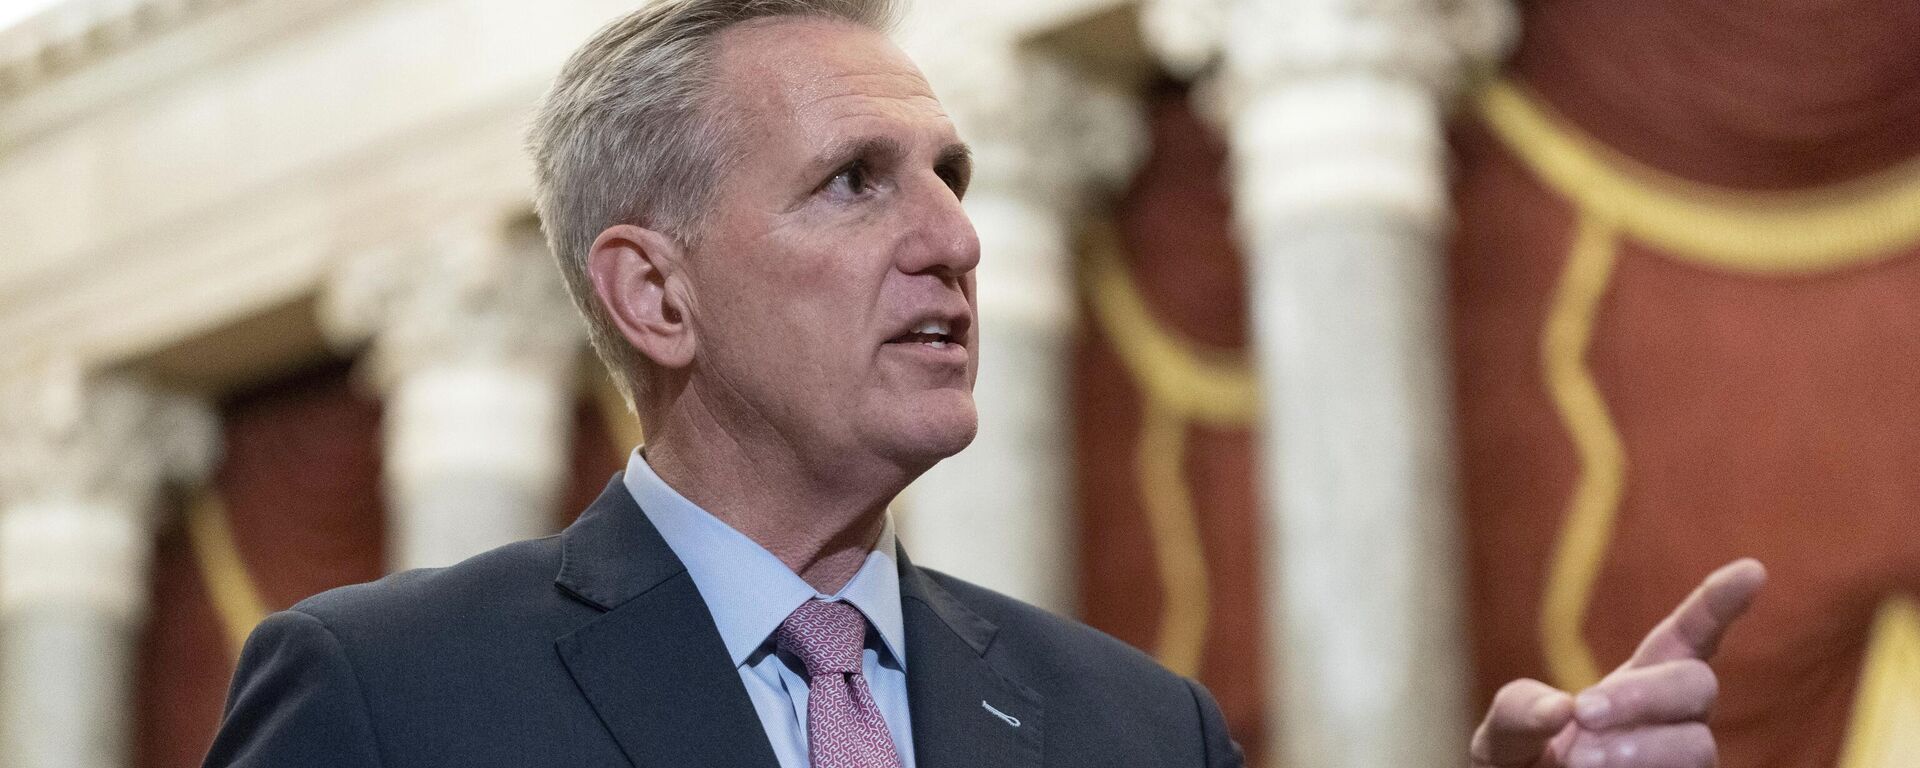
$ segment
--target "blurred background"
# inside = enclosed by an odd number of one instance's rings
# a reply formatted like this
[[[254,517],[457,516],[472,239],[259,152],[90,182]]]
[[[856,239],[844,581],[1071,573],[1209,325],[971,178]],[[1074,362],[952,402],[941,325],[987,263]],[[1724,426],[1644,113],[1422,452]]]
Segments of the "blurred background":
[[[971,0],[920,0],[899,32],[980,158],[968,204],[984,244],[980,440],[911,487],[894,510],[913,557],[1100,627],[1212,687],[1256,767],[1461,765],[1467,733],[1501,682],[1526,675],[1574,689],[1599,679],[1710,569],[1741,555],[1761,557],[1774,578],[1722,649],[1718,729],[1726,768],[1879,768],[1920,762],[1920,4],[1907,0]],[[532,216],[522,126],[566,55],[634,0],[16,0],[0,13],[0,765],[21,768],[196,766],[216,727],[238,648],[254,622],[315,592],[558,530],[599,491],[642,435],[588,354]]]

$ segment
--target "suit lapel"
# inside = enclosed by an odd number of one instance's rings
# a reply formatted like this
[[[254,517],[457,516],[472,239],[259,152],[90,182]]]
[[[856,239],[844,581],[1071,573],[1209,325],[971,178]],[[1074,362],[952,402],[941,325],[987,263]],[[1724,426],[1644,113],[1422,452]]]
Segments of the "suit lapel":
[[[1042,701],[1037,693],[1000,673],[986,656],[998,628],[971,610],[922,571],[912,565],[901,552],[901,585],[906,632],[909,706],[917,768],[1034,768],[1042,764]]]
[[[667,768],[690,765],[777,768],[777,762],[760,721],[703,600],[688,573],[617,477],[563,537],[563,562],[555,584],[576,597],[607,612],[555,642],[559,653],[575,682],[632,763],[640,768]]]

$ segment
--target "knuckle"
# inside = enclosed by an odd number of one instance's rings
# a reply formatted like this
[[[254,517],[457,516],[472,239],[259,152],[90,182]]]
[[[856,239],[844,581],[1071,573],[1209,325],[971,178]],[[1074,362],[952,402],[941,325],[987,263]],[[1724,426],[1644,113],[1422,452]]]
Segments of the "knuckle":
[[[1636,680],[1634,684],[1620,685],[1608,693],[1619,709],[1639,715],[1647,710],[1652,699],[1651,692],[1659,688],[1658,684],[1643,680]]]
[[[1691,660],[1682,664],[1676,671],[1676,687],[1689,693],[1692,713],[1703,715],[1707,713],[1716,701],[1719,693],[1718,677],[1705,661]]]

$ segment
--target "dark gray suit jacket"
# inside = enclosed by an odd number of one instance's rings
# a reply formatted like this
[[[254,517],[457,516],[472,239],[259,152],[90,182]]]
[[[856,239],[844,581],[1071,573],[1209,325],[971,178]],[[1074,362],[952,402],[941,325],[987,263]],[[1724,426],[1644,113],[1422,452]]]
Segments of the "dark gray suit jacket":
[[[686,571],[617,477],[577,522],[559,535],[499,548],[449,568],[412,571],[318,595],[264,621],[248,640],[232,685],[225,718],[205,765],[280,768],[608,766],[777,768],[766,734],[698,591]],[[1207,691],[1107,635],[946,575],[913,566],[900,558],[912,739],[918,768],[1239,766],[1243,761]],[[987,710],[983,702],[1019,721],[1017,726]]]

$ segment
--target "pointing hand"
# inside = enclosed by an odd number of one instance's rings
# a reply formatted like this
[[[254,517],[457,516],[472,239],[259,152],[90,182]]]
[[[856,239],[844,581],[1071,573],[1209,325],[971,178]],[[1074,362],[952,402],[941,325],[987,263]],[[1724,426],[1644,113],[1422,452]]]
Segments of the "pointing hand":
[[[1535,680],[1517,680],[1502,687],[1472,741],[1470,749],[1473,768],[1714,768],[1718,749],[1705,722],[1718,692],[1718,680],[1708,663],[1728,627],[1745,612],[1766,576],[1759,562],[1745,558],[1717,570],[1646,637],[1630,660],[1598,683],[1574,696]]]

